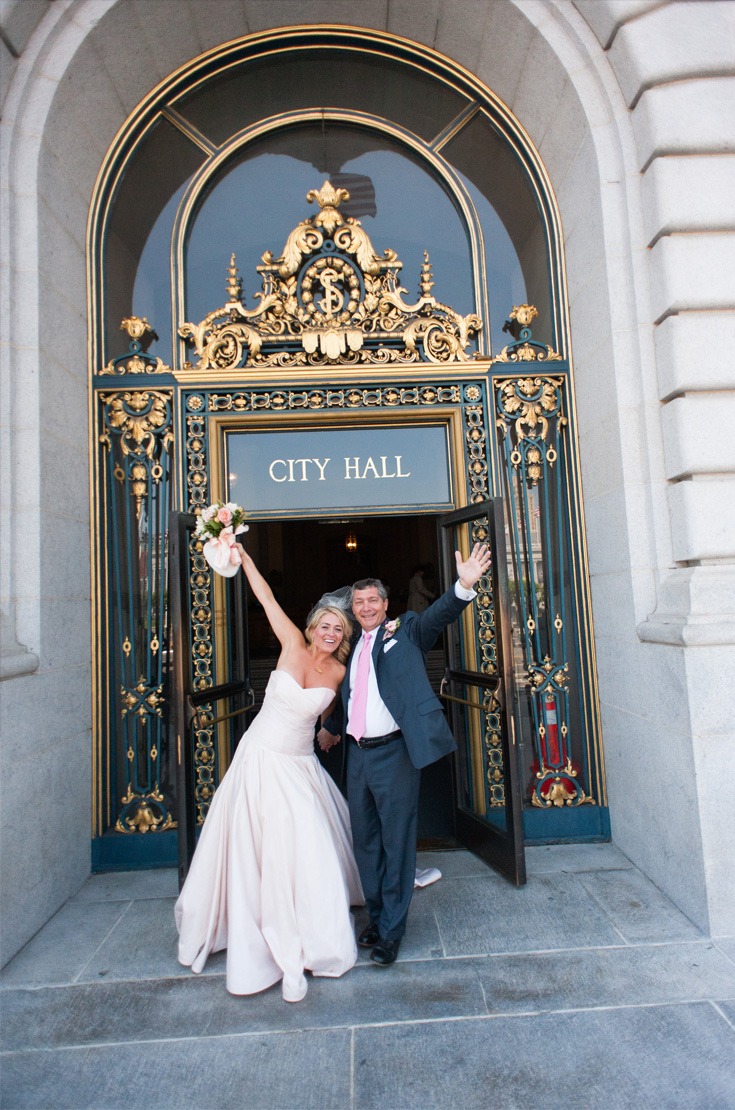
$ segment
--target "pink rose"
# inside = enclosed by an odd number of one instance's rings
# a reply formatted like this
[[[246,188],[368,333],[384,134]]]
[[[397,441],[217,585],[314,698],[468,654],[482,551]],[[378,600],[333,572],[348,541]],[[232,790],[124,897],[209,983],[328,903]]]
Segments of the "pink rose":
[[[226,505],[218,510],[216,515],[216,519],[225,526],[229,526],[232,522],[232,512]]]
[[[225,527],[218,537],[210,539],[203,545],[203,553],[208,563],[216,572],[225,577],[233,577],[238,571],[241,565],[241,558],[236,546],[237,541],[231,528]]]

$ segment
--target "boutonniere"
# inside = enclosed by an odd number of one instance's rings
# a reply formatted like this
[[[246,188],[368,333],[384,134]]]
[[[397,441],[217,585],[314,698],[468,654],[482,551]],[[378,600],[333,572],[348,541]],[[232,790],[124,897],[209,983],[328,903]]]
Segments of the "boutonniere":
[[[401,622],[399,618],[391,621],[386,622],[382,639],[384,641],[388,640],[393,637],[399,627]]]

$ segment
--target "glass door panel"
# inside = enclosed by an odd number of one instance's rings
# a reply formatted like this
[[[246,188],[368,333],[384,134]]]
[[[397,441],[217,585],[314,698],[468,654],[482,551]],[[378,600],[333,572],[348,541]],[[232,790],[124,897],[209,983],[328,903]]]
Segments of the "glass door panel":
[[[203,823],[217,784],[224,774],[237,741],[247,723],[254,701],[250,680],[245,576],[240,574],[231,579],[217,578],[214,595],[225,599],[220,608],[227,633],[220,646],[217,675],[224,680],[213,686],[209,661],[202,665],[210,649],[198,636],[209,594],[205,588],[208,567],[201,553],[202,542],[193,534],[197,517],[193,514],[172,512],[169,517],[169,575],[170,629],[168,657],[171,678],[169,708],[172,733],[175,737],[177,768],[176,787],[179,881],[183,885],[193,856],[198,828]]]
[[[489,545],[492,559],[490,573],[478,583],[476,600],[447,632],[447,666],[441,692],[450,710],[450,718],[458,748],[455,758],[455,818],[457,839],[519,885],[525,883],[525,869],[520,774],[517,746],[516,706],[503,507],[501,499],[493,499],[454,512],[441,519],[443,569],[448,582],[454,573],[454,550],[459,550],[466,558],[476,541]]]

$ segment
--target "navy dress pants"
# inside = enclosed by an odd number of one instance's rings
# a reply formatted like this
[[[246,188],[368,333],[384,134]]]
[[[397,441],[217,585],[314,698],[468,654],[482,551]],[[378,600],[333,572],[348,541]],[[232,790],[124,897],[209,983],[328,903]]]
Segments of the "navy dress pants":
[[[352,740],[347,740],[347,791],[355,855],[371,922],[377,924],[382,938],[398,941],[403,936],[415,881],[418,802],[421,773],[411,762],[402,736],[376,749],[362,749]]]

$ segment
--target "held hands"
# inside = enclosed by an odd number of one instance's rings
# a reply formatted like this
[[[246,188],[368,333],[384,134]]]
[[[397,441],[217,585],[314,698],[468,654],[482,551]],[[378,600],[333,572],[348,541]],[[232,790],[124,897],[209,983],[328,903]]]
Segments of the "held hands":
[[[339,743],[341,738],[339,736],[331,734],[328,730],[322,727],[317,734],[317,742],[321,750],[325,752],[329,751],[334,746]]]
[[[468,559],[463,561],[460,551],[455,551],[455,558],[460,585],[467,589],[472,589],[481,577],[487,573],[491,564],[491,558],[487,545],[476,543]]]

